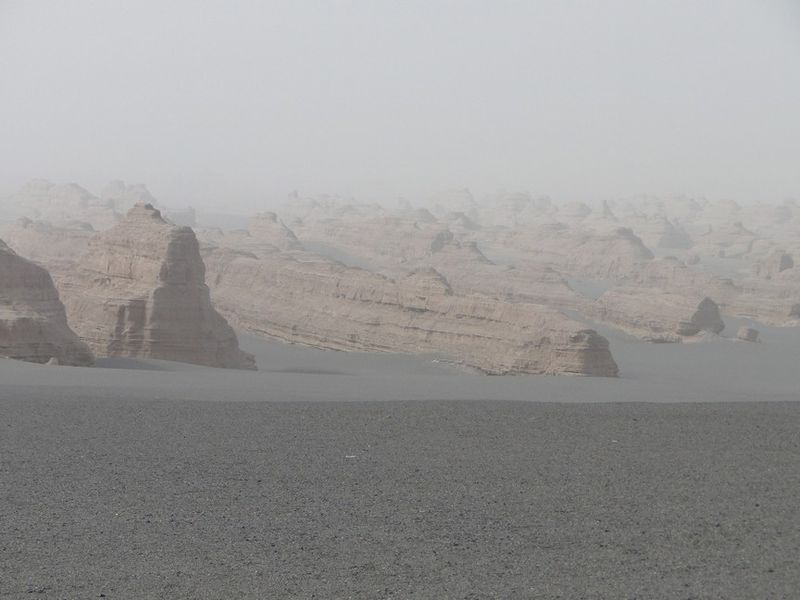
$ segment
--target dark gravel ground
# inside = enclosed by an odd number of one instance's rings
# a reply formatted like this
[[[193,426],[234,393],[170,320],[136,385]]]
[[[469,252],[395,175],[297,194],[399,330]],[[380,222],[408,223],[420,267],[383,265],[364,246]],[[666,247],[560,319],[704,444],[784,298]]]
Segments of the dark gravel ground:
[[[167,401],[16,394],[0,398],[0,598],[356,598],[360,599],[537,598],[800,598],[800,403],[674,404],[553,404],[510,402],[249,403]]]

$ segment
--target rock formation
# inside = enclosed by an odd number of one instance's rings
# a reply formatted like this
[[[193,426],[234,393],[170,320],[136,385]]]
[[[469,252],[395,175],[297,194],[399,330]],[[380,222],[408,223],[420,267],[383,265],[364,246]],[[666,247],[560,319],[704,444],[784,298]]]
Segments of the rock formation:
[[[662,289],[622,287],[607,291],[594,302],[593,317],[600,321],[607,323],[644,340],[654,342],[674,342],[689,341],[704,332],[719,334],[724,328],[724,323],[721,318],[717,304],[711,299],[706,297],[699,300],[686,296],[667,292]]]
[[[753,268],[753,274],[757,277],[765,279],[770,279],[776,275],[795,266],[792,256],[781,249],[775,249],[767,256],[757,261]]]
[[[76,222],[66,226],[56,226],[46,222],[36,221],[23,217],[18,219],[15,223],[0,229],[0,233],[10,247],[19,254],[46,267],[54,279],[58,279],[60,271],[64,268],[69,268],[86,250],[90,239],[96,233],[90,224]]]
[[[100,193],[100,197],[105,201],[111,203],[115,210],[122,214],[127,213],[131,208],[137,204],[150,204],[154,206],[159,204],[144,184],[128,184],[120,180],[114,180],[107,184]]]
[[[19,217],[27,217],[31,219],[45,221],[57,226],[71,226],[74,222],[89,223],[96,230],[102,230],[111,227],[119,220],[120,216],[115,210],[113,201],[99,199],[85,189],[74,183],[57,185],[45,180],[34,180],[25,185],[11,199],[11,213]]]
[[[737,339],[744,341],[751,342],[759,342],[760,334],[758,330],[750,327],[743,326],[738,329],[737,335]]]
[[[19,256],[0,240],[0,356],[40,363],[50,363],[53,359],[62,365],[91,365],[94,361],[91,351],[68,326],[65,310],[50,276],[45,269]]]
[[[291,342],[334,349],[438,354],[491,374],[517,373],[568,374],[616,376],[617,370],[606,339],[554,310],[534,304],[502,302],[484,295],[458,295],[441,274],[432,269],[420,269],[396,280],[337,262],[308,252],[285,252],[266,244],[260,251],[252,245],[247,251],[219,245],[203,249],[215,304],[237,327]]]
[[[205,269],[194,232],[189,228],[176,226],[166,222],[152,205],[137,205],[128,213],[127,217],[112,229],[98,234],[89,241],[87,250],[75,267],[61,276],[60,288],[70,321],[78,334],[100,356],[120,356],[154,358],[227,368],[254,368],[253,358],[239,349],[235,333],[225,320],[211,305],[208,288],[205,283]]]

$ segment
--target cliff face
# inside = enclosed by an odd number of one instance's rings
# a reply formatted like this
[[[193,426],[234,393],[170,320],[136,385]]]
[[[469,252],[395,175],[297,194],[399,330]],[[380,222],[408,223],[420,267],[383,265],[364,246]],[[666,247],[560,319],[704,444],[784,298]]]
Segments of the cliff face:
[[[203,250],[215,305],[235,324],[244,329],[296,343],[335,349],[439,354],[490,374],[525,373],[616,376],[617,370],[606,339],[554,310],[534,304],[504,302],[482,295],[458,295],[442,275],[433,269],[421,269],[401,278],[393,279],[304,252],[282,252],[269,245],[260,250],[250,245],[247,250],[216,245]]]
[[[94,361],[91,351],[68,326],[64,307],[48,272],[43,268],[19,256],[0,240],[0,356],[44,364],[54,358],[61,365],[91,365]]]
[[[205,268],[199,252],[198,242],[192,230],[167,223],[151,205],[139,204],[119,224],[89,240],[86,252],[74,267],[61,274],[60,287],[70,321],[78,334],[99,356],[126,356],[156,358],[226,368],[254,368],[253,358],[239,349],[235,333],[225,320],[211,305],[208,288],[205,284]]]

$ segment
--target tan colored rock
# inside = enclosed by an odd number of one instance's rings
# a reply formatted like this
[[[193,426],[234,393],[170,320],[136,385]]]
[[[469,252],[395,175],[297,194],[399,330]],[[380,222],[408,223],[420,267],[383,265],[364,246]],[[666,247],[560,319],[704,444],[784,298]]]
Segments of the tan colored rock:
[[[483,241],[481,247],[487,247],[487,254],[506,256],[508,261],[517,265],[532,262],[551,267],[562,274],[604,280],[619,280],[628,277],[654,258],[653,254],[630,229],[617,227],[600,229],[571,227],[563,223],[552,223],[535,227],[512,230],[482,230]]]
[[[459,296],[441,274],[431,269],[421,269],[397,280],[352,267],[306,252],[283,252],[267,246],[261,251],[246,251],[217,246],[204,249],[214,303],[237,327],[294,343],[334,349],[439,354],[490,374],[526,373],[616,376],[617,370],[605,338],[552,309],[532,304],[503,302],[483,295]]]
[[[96,233],[90,225],[85,223],[73,223],[68,226],[56,226],[46,222],[36,221],[23,217],[12,224],[1,229],[3,239],[19,254],[46,267],[56,281],[60,271],[71,267],[86,250],[90,239]]]
[[[19,256],[0,240],[0,356],[38,363],[48,363],[54,359],[61,365],[91,365],[94,361],[91,351],[68,326],[65,310],[50,276],[45,269]]]
[[[756,343],[760,341],[760,334],[758,330],[750,327],[743,326],[738,329],[737,335],[737,339],[744,341]]]
[[[549,267],[531,262],[512,267],[496,264],[489,260],[472,241],[457,241],[453,232],[437,220],[416,220],[413,212],[403,211],[408,217],[380,215],[318,220],[307,218],[304,225],[300,225],[301,236],[309,247],[352,266],[358,266],[390,276],[401,278],[409,272],[418,269],[433,268],[442,274],[459,294],[479,293],[514,302],[527,302],[574,309],[581,301],[559,274]],[[228,233],[225,245],[243,250],[252,249],[237,231],[238,241]],[[275,245],[269,236],[259,236]],[[292,249],[284,244],[281,249]]]
[[[89,241],[87,250],[76,267],[61,276],[60,287],[70,321],[77,332],[99,356],[152,358],[229,368],[254,368],[253,358],[239,349],[235,333],[225,320],[211,305],[208,288],[205,283],[205,269],[194,232],[189,228],[176,226],[166,222],[152,205],[136,205],[122,221],[109,231],[98,234]]]
[[[644,340],[655,342],[674,342],[689,341],[704,332],[718,334],[724,329],[724,323],[721,318],[717,304],[711,299],[706,297],[699,300],[682,295],[667,292],[661,289],[624,287],[610,290],[601,295],[594,303],[593,317],[600,321],[607,323]]]

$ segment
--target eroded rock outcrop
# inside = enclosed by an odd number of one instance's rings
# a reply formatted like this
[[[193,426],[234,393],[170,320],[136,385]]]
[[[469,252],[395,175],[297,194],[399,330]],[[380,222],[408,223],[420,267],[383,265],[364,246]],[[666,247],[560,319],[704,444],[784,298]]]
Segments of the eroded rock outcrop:
[[[644,340],[655,342],[672,342],[691,341],[704,332],[715,334],[721,333],[725,326],[716,303],[708,297],[699,300],[691,297],[667,292],[661,289],[624,287],[607,291],[596,300],[593,307],[593,317],[600,321],[607,323]]]
[[[738,329],[737,335],[737,339],[743,341],[756,343],[760,341],[760,333],[757,329],[749,327],[743,326]]]
[[[484,295],[459,295],[439,272],[427,267],[395,279],[348,266],[309,252],[285,252],[268,245],[259,250],[252,246],[245,250],[217,245],[203,249],[214,303],[237,327],[291,342],[332,349],[439,354],[490,374],[525,373],[615,376],[618,370],[604,337],[552,309],[534,304],[502,302]]]
[[[98,234],[89,241],[87,250],[76,266],[61,276],[60,287],[71,323],[78,334],[100,356],[122,356],[154,358],[227,368],[254,368],[253,358],[239,349],[235,333],[225,320],[212,306],[205,280],[205,269],[194,232],[189,228],[176,226],[166,222],[152,205],[136,205],[125,219],[109,231]]]
[[[32,362],[51,364],[54,358],[56,364],[69,365],[91,365],[94,361],[91,351],[68,326],[65,310],[50,276],[45,269],[19,256],[0,240],[0,356]]]

